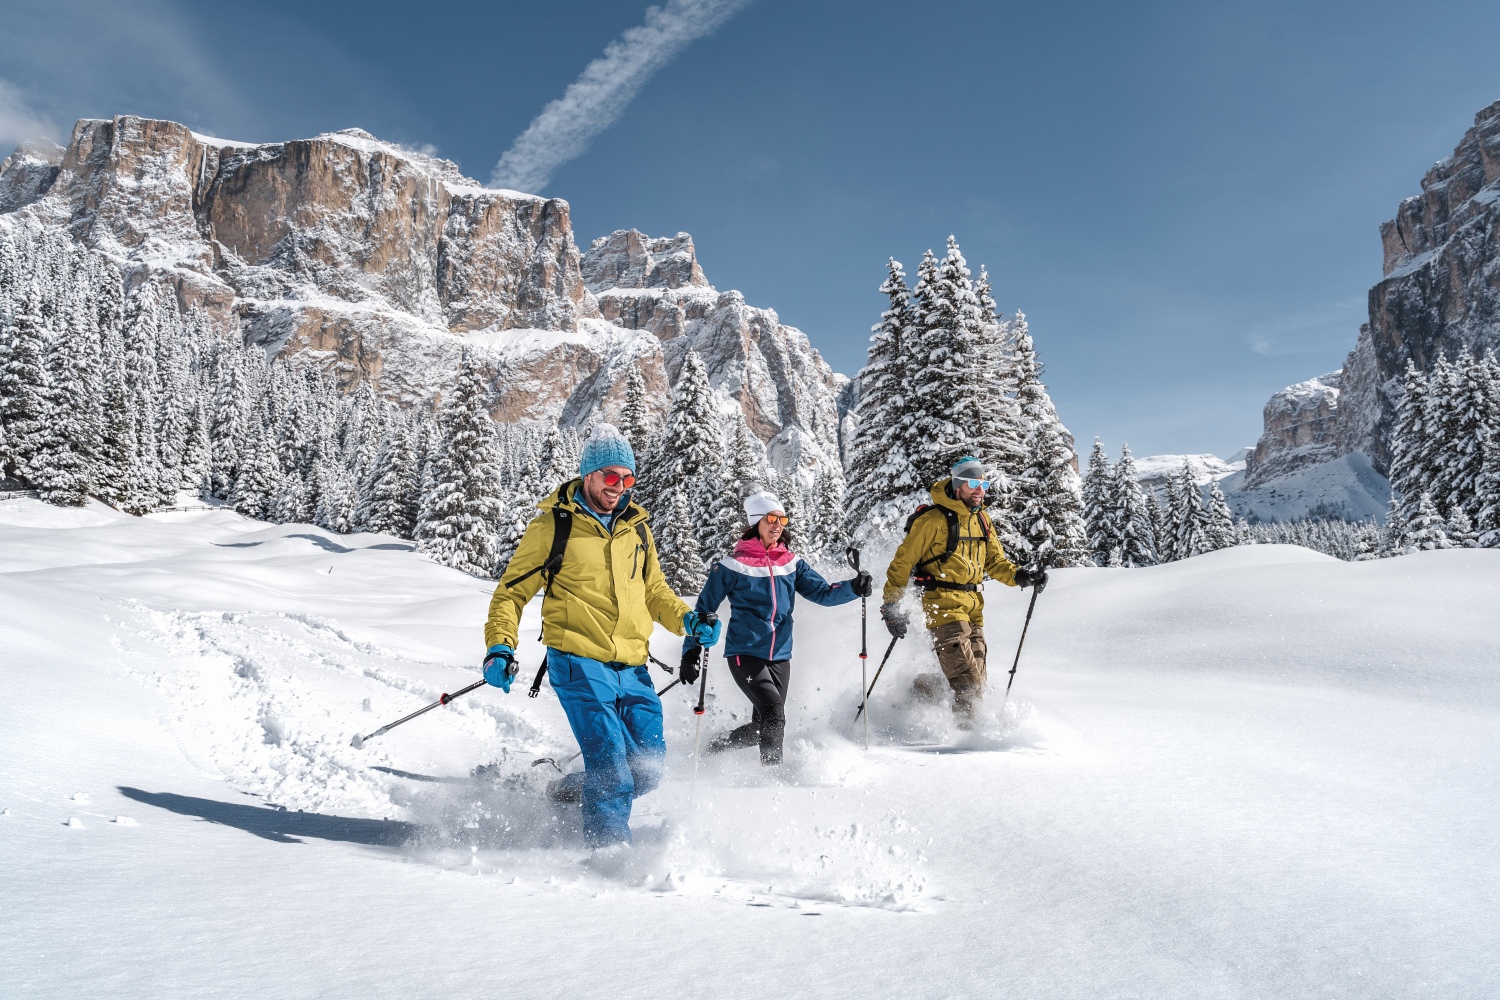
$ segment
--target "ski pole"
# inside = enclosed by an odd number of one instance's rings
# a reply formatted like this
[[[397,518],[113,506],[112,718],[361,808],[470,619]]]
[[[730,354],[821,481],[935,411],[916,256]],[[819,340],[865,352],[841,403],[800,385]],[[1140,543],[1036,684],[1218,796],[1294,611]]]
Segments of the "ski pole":
[[[1038,590],[1033,587],[1033,593],[1030,600],[1021,635],[1012,667],[1009,673],[1009,677],[1001,707],[1002,715],[1014,678],[1018,665],[1021,652],[1038,595]]]
[[[702,719],[705,712],[706,689],[708,672],[706,657],[701,669],[699,701],[694,709],[695,719],[695,733],[693,759],[694,763],[693,776],[690,788],[690,804],[695,801],[696,789],[700,757]],[[716,614],[709,613],[700,618],[701,622],[712,625],[718,620]]]
[[[355,735],[350,744],[357,749],[362,749],[366,741],[382,735],[394,728],[412,720],[434,709],[445,705],[456,698],[485,685],[486,681],[482,679],[451,694],[443,693],[438,700],[404,717],[384,726],[365,736]]]
[[[582,755],[582,749],[562,761],[560,766],[559,761],[549,757],[539,758],[533,761],[531,766],[534,767],[545,763],[550,764],[561,774],[563,773],[562,766],[570,763]]]
[[[874,677],[865,693],[865,696],[858,710],[854,721],[858,722],[865,709],[865,705],[884,668],[900,637],[893,636],[878,667]]]
[[[862,697],[859,712],[856,717],[856,722],[860,717],[864,717],[864,750],[869,751],[869,719],[865,712],[868,697],[867,676],[868,651],[867,644],[867,598],[861,596],[861,649],[859,655],[861,666],[861,685]],[[856,573],[860,573],[860,552],[855,546],[849,546],[846,555],[849,563]]]

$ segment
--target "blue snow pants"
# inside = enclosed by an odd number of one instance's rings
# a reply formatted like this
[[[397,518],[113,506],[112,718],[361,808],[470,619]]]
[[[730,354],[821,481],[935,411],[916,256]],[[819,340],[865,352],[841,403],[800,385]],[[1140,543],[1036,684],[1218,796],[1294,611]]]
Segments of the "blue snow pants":
[[[632,841],[629,823],[633,799],[648,793],[659,785],[665,752],[661,706],[645,665],[609,664],[548,648],[548,678],[563,707],[582,752],[585,769],[580,779],[569,776],[566,780],[582,780],[582,816],[585,841],[592,847]]]

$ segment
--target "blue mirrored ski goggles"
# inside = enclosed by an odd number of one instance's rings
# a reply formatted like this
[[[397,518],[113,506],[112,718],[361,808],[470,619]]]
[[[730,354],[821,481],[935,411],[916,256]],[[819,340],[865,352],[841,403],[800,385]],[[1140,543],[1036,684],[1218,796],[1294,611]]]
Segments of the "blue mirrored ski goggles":
[[[970,478],[966,478],[957,480],[961,483],[966,484],[968,488],[988,490],[991,484],[989,480]]]

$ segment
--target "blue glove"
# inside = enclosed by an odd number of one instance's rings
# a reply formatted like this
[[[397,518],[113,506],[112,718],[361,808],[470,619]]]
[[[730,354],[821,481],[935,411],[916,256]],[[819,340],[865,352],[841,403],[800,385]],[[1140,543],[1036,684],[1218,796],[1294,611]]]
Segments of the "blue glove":
[[[716,619],[711,623],[700,620],[696,612],[690,611],[684,616],[683,625],[685,632],[689,634],[703,647],[712,647],[718,642],[723,624]]]
[[[488,649],[483,665],[484,680],[489,684],[500,688],[503,692],[508,693],[516,673],[514,651],[509,645],[497,644]]]

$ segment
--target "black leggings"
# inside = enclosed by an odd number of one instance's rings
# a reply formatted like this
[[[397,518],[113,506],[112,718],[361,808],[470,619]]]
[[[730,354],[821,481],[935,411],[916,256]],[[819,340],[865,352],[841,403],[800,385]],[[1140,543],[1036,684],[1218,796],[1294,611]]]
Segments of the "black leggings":
[[[759,744],[763,764],[781,764],[785,724],[785,699],[789,683],[790,660],[771,661],[748,655],[735,655],[727,658],[730,674],[753,705],[752,721],[728,734],[724,740],[731,746],[746,746]]]

